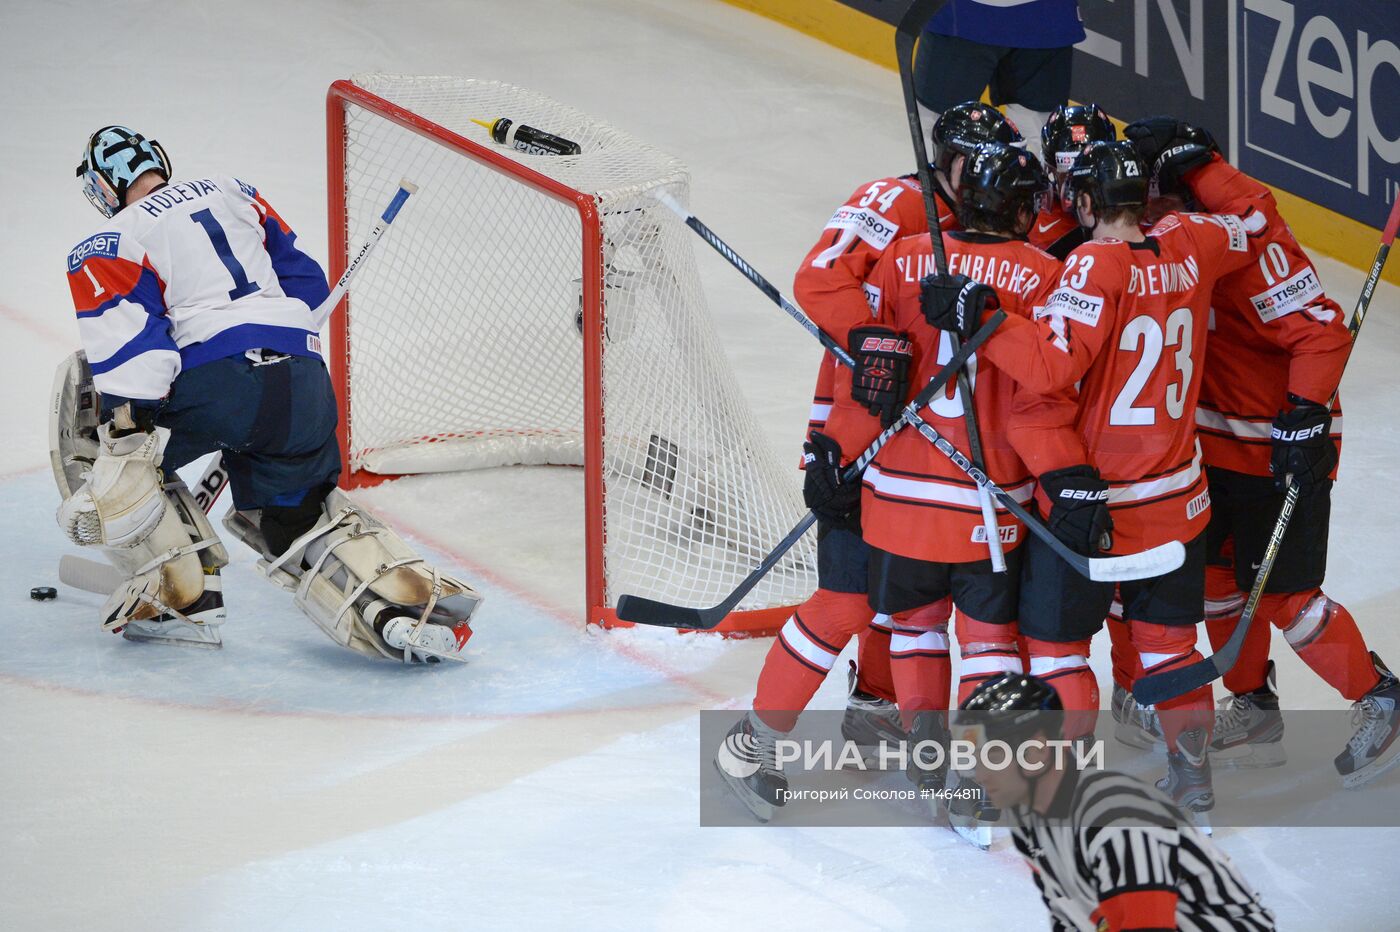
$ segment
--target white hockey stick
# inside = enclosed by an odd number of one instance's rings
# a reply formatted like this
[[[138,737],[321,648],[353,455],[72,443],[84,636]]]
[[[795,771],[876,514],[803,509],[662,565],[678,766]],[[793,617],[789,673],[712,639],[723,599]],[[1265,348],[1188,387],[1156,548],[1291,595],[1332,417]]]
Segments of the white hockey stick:
[[[312,313],[317,331],[323,327],[348,290],[349,284],[362,263],[384,235],[409,197],[417,191],[417,185],[403,178],[395,195],[366,239],[326,298]],[[207,515],[229,482],[229,475],[222,465],[222,456],[217,452],[193,490],[197,502]]]
[[[417,184],[403,178],[393,198],[326,298],[312,313],[317,331],[322,328],[347,291],[349,284],[362,264],[392,224],[409,197],[418,190]],[[123,576],[108,564],[72,555],[65,555],[60,559],[59,573],[60,581],[74,588],[101,594],[109,594],[125,581]],[[229,473],[223,466],[221,453],[215,453],[193,491],[196,502],[207,515],[229,482]]]

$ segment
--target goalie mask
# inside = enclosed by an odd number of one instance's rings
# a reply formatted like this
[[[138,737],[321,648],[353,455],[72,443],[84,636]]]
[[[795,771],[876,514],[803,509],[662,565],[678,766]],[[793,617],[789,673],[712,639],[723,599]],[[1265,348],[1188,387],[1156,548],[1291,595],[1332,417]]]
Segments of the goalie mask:
[[[159,143],[123,126],[110,125],[93,132],[86,144],[76,174],[83,182],[83,190],[88,199],[105,217],[112,218],[125,204],[125,195],[130,185],[147,170],[159,171],[167,181],[171,176],[170,160]]]

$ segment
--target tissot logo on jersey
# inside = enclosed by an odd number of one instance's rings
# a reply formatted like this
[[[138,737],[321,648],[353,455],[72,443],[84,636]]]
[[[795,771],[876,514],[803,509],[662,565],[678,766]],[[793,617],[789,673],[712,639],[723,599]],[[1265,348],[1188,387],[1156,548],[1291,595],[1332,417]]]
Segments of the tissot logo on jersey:
[[[1314,269],[1308,266],[1290,278],[1264,292],[1251,296],[1250,301],[1261,320],[1266,323],[1302,309],[1318,298],[1324,290]]]
[[[1054,293],[1045,307],[1036,311],[1037,319],[1048,316],[1072,319],[1091,326],[1097,326],[1103,309],[1104,302],[1102,297],[1088,295],[1071,288],[1061,288]]]
[[[878,250],[882,250],[890,244],[899,232],[899,226],[879,214],[866,208],[843,206],[836,211],[827,225],[826,229],[846,229],[853,230],[857,236]]]
[[[68,269],[70,273],[76,272],[88,258],[94,257],[115,258],[118,253],[120,234],[115,232],[103,232],[88,238],[73,249],[68,255]]]

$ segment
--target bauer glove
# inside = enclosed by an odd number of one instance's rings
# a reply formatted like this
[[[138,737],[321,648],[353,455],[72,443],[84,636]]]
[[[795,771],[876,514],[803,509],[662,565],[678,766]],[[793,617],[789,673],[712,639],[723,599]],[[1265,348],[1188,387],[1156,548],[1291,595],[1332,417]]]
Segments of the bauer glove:
[[[1109,484],[1101,479],[1097,470],[1087,465],[1079,465],[1051,471],[1039,477],[1039,485],[1052,503],[1047,523],[1050,530],[1068,547],[1078,553],[1088,555],[1098,550],[1111,548],[1112,519],[1108,506]]]
[[[968,341],[981,325],[983,313],[999,309],[1000,302],[995,290],[964,275],[953,275],[945,273],[935,273],[920,279],[922,312],[926,320],[932,327],[957,334],[964,341]]]
[[[1338,461],[1338,450],[1330,435],[1331,415],[1326,407],[1290,394],[1289,399],[1295,406],[1289,411],[1280,411],[1272,426],[1272,449],[1270,467],[1277,488],[1282,491],[1287,489],[1287,476],[1291,474],[1300,487],[1300,492],[1306,493],[1322,485],[1330,476]]]
[[[913,346],[906,333],[879,326],[866,326],[852,329],[849,334],[850,353],[856,364],[852,377],[851,398],[878,417],[883,428],[893,424],[903,406],[908,387],[909,370],[913,355]]]
[[[841,448],[835,440],[815,430],[804,445],[804,501],[808,508],[819,517],[838,524],[858,526],[861,494],[861,484],[859,479],[849,482],[844,481]]]

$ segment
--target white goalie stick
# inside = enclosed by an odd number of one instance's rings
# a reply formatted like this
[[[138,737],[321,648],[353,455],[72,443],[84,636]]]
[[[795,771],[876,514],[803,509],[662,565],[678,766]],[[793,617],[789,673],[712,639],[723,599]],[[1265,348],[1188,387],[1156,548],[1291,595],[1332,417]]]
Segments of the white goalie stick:
[[[347,264],[346,269],[323,301],[312,312],[315,329],[321,329],[345,295],[354,276],[393,223],[405,203],[418,189],[416,184],[406,179],[401,179],[396,192],[365,240]],[[106,595],[113,591],[124,582],[124,577],[110,564],[65,554],[59,561],[59,581],[74,588]],[[207,515],[229,483],[229,474],[223,465],[221,453],[215,453],[192,492],[197,503]]]

